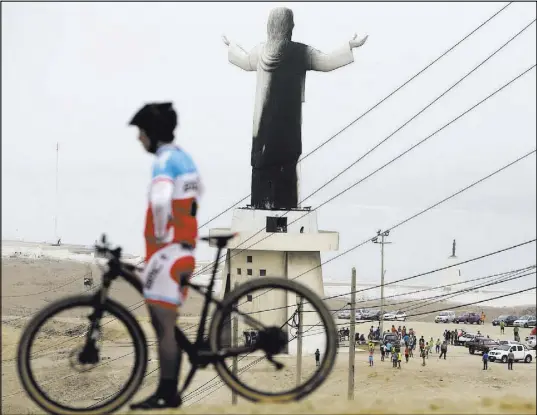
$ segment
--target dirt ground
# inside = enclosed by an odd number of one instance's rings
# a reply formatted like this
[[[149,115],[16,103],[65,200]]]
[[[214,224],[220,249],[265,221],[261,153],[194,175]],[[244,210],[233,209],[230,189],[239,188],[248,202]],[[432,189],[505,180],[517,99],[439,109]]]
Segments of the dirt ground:
[[[237,406],[231,405],[231,391],[217,379],[213,369],[200,371],[184,397],[184,407],[176,413],[192,414],[215,413],[338,413],[536,413],[536,363],[517,363],[511,372],[502,363],[490,363],[487,371],[482,370],[481,357],[469,354],[467,348],[450,346],[446,361],[433,353],[423,367],[419,358],[413,358],[400,369],[393,369],[390,362],[381,362],[377,350],[374,367],[369,367],[366,352],[356,352],[354,401],[347,401],[349,357],[346,349],[340,349],[335,369],[320,389],[303,401],[283,406],[251,404],[239,397]],[[85,264],[54,260],[2,259],[2,414],[32,414],[43,412],[27,398],[19,382],[15,367],[16,346],[21,331],[27,320],[25,316],[38,310],[54,299],[84,291],[81,276],[89,270]],[[126,339],[125,332],[117,322],[109,322],[103,329],[103,365],[90,372],[77,374],[68,366],[69,354],[75,344],[80,344],[80,316],[69,315],[58,319],[45,328],[33,351],[37,356],[32,360],[39,383],[47,386],[47,392],[54,398],[83,405],[92,404],[114,392],[119,384],[125,380],[132,365],[132,346]],[[252,367],[240,377],[252,385],[276,385],[281,388],[294,384],[296,376],[296,357],[280,357],[286,366],[281,372],[272,371],[263,361]],[[427,339],[432,337],[436,340],[446,328],[455,329],[455,325],[434,324],[431,316],[424,316],[418,321],[406,321],[405,326],[413,328]],[[142,398],[152,393],[156,385],[159,363],[152,345],[147,373],[142,387],[134,399]],[[201,299],[191,296],[179,324],[189,333],[193,333]],[[141,298],[130,288],[118,283],[113,289],[113,296],[126,305],[139,305]],[[151,345],[155,335],[146,320],[145,307],[141,306],[133,311],[139,318]],[[493,338],[512,338],[512,329],[508,328],[505,335],[500,335],[499,328],[487,324],[478,328]],[[314,356],[303,356],[303,376],[315,370]],[[483,308],[490,319],[510,310]],[[239,372],[256,358],[248,356],[239,362]],[[342,301],[329,304],[332,309],[342,306]],[[521,329],[521,338],[528,336],[529,329]],[[357,327],[357,331],[367,331],[369,324]],[[183,372],[189,367],[185,360]],[[343,325],[349,322],[337,320]],[[433,310],[442,305],[437,303]]]

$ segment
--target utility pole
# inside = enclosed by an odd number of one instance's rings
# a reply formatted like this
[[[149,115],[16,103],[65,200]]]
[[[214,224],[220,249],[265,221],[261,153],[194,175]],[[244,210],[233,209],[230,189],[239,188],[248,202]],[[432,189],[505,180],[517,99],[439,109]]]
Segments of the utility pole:
[[[353,266],[352,270],[351,291],[351,307],[350,322],[349,345],[349,364],[348,387],[348,400],[354,400],[354,391],[355,357],[355,335],[356,313],[356,270]]]
[[[56,151],[56,157],[55,180],[55,205],[54,228],[54,244],[58,243],[59,239],[57,229],[58,222],[59,200],[58,202],[59,194],[59,142],[57,142]]]
[[[238,348],[238,325],[239,321],[236,313],[233,318],[233,323],[232,344],[232,348]],[[232,359],[232,374],[236,377],[238,373],[238,356],[235,355]],[[233,388],[232,390],[232,405],[237,405],[237,394]],[[234,288],[237,288],[239,282],[235,282]]]
[[[297,360],[296,381],[296,385],[298,388],[301,384],[302,360],[302,354],[303,320],[303,299],[301,296],[297,296],[297,306],[298,321],[297,344]]]
[[[372,242],[381,245],[381,306],[379,320],[380,334],[381,338],[384,331],[383,328],[383,319],[385,302],[384,299],[384,278],[385,274],[384,265],[384,244],[390,244],[393,242],[388,242],[384,240],[389,236],[389,230],[383,232],[380,230],[377,231],[377,236],[372,239]]]

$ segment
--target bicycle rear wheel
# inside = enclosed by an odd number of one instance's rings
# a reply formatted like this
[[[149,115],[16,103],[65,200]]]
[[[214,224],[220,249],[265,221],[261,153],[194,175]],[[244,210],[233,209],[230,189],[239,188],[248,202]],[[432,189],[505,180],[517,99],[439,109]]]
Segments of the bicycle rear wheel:
[[[255,359],[249,354],[237,357],[242,366],[234,375],[231,363],[232,358],[222,359],[215,364],[215,369],[223,381],[244,398],[257,402],[286,402],[299,400],[310,394],[324,382],[332,370],[335,362],[337,345],[336,328],[332,314],[321,299],[310,289],[292,280],[274,277],[251,280],[231,291],[223,300],[222,307],[215,312],[210,328],[210,343],[213,353],[220,353],[233,350],[245,344],[231,344],[230,335],[230,323],[234,316],[243,321],[237,326],[242,328],[247,320],[233,309],[236,309],[261,323],[270,330],[259,330],[255,341],[266,342],[267,348],[254,353]],[[302,371],[304,382],[296,386],[296,358],[290,356],[296,353],[298,345],[298,306],[301,302],[302,328],[302,352],[312,360],[316,349],[320,349],[323,357],[315,367],[303,365]],[[274,354],[274,360],[284,364],[285,370],[278,375],[266,375],[273,364],[267,360],[270,354]],[[279,390],[273,393],[262,388],[271,384]],[[254,385],[246,384],[249,376]],[[247,344],[246,331],[241,330],[244,335]],[[268,381],[259,380],[266,376]],[[251,371],[256,371],[255,378]],[[275,346],[279,341],[281,347]],[[264,360],[265,364],[259,364]]]
[[[18,345],[17,367],[20,380],[29,397],[44,410],[52,414],[65,415],[74,413],[92,415],[112,412],[118,409],[132,397],[141,384],[147,367],[148,353],[145,335],[136,320],[128,310],[118,303],[109,299],[103,304],[103,317],[100,323],[101,333],[112,333],[113,327],[113,340],[102,339],[95,345],[99,347],[94,355],[93,363],[81,364],[77,357],[87,341],[87,334],[91,324],[88,318],[95,308],[95,297],[91,295],[81,295],[66,298],[51,304],[36,315],[29,323],[25,329]],[[116,361],[127,356],[133,360],[132,370],[124,371],[124,361],[112,364],[99,373],[94,369]],[[113,357],[103,357],[104,348],[111,351]],[[44,335],[39,334],[45,323],[50,323],[50,328],[43,330]],[[126,327],[126,335],[118,334],[118,328]],[[63,372],[70,367],[74,373],[66,376]],[[68,312],[67,317],[57,317],[60,312]],[[132,347],[133,351],[125,353],[123,347]],[[87,397],[92,392],[99,393],[98,397]],[[125,382],[117,382],[124,374],[127,379]],[[89,312],[74,311],[79,308],[87,308]],[[47,393],[42,387],[52,387],[51,392]],[[40,384],[40,378],[44,378],[45,382]],[[64,398],[67,402],[61,403]]]

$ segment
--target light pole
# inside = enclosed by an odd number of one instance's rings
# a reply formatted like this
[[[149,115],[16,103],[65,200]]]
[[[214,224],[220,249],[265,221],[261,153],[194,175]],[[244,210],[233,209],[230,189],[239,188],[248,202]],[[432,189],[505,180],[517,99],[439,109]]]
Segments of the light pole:
[[[384,331],[383,328],[384,302],[384,278],[385,274],[384,265],[384,245],[392,243],[384,240],[389,236],[389,230],[384,231],[378,230],[377,232],[377,236],[372,239],[372,242],[381,245],[381,307],[379,319],[380,333],[381,337]]]

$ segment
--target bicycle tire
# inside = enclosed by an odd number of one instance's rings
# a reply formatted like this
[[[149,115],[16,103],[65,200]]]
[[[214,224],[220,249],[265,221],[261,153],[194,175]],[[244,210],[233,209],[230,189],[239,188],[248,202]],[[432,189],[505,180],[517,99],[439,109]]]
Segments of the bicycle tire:
[[[50,304],[31,319],[24,331],[18,345],[17,367],[20,380],[29,397],[40,407],[49,413],[57,415],[79,414],[92,415],[113,412],[128,402],[137,391],[142,382],[147,366],[148,352],[145,334],[132,314],[122,305],[110,299],[105,302],[103,306],[104,311],[112,315],[126,326],[134,344],[135,363],[129,379],[118,393],[111,395],[114,399],[86,408],[72,408],[58,403],[49,398],[40,388],[35,381],[30,365],[30,354],[32,344],[38,331],[47,320],[62,311],[76,307],[94,307],[95,297],[91,295],[80,295],[65,298]]]
[[[321,317],[327,336],[326,351],[317,375],[311,378],[303,384],[288,391],[273,393],[261,392],[251,388],[239,380],[230,370],[223,359],[215,362],[215,369],[222,380],[233,390],[244,398],[253,402],[274,403],[282,403],[300,400],[310,394],[322,384],[331,372],[334,366],[337,352],[336,326],[332,315],[320,297],[307,287],[292,280],[275,277],[268,277],[260,279],[250,280],[234,289],[226,295],[222,303],[222,307],[217,309],[214,314],[209,331],[210,335],[210,345],[213,353],[219,353],[219,342],[221,327],[227,314],[232,309],[230,308],[249,292],[261,289],[285,289],[295,291],[317,311]]]

